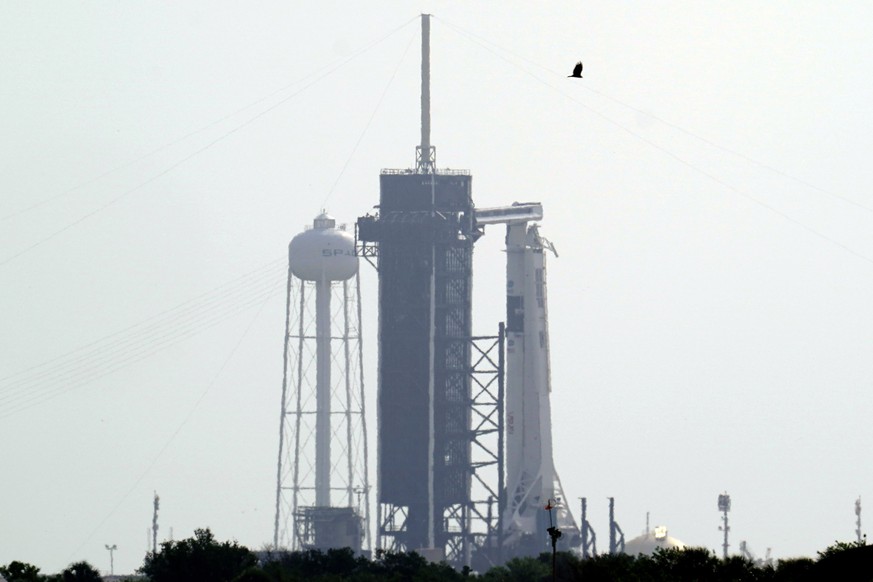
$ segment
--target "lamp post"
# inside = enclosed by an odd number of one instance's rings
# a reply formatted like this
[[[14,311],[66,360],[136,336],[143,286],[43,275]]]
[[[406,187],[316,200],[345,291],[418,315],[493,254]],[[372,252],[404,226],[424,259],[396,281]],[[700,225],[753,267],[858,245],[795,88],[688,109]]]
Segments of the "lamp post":
[[[117,545],[114,544],[112,545],[105,544],[105,548],[109,551],[110,555],[110,576],[114,576],[114,552],[117,548]]]
[[[552,550],[552,581],[556,580],[556,546],[558,539],[562,536],[562,532],[557,528],[557,524],[552,522],[552,509],[557,506],[557,500],[549,499],[545,508],[549,515],[549,521],[550,525],[547,529],[550,538]]]

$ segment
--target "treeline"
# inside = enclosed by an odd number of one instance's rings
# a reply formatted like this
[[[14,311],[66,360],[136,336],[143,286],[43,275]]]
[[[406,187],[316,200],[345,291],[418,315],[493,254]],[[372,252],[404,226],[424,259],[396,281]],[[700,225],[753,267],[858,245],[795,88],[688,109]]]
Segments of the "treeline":
[[[42,575],[39,568],[31,564],[18,561],[12,561],[8,565],[0,567],[0,575],[8,582],[102,582],[99,571],[87,562],[83,561],[72,564],[60,573],[52,575]]]
[[[473,580],[484,582],[547,582],[553,579],[564,581],[609,582],[683,582],[687,581],[768,582],[873,581],[873,547],[862,543],[837,543],[818,553],[817,559],[803,558],[780,560],[773,564],[758,564],[738,556],[720,559],[711,551],[701,548],[658,550],[653,556],[605,555],[584,559],[573,553],[559,552],[553,565],[551,554],[545,553],[538,557],[516,558],[479,574],[466,569],[458,571],[445,564],[432,563],[416,553],[395,553],[378,551],[372,560],[354,554],[350,549],[294,552],[261,552],[257,555],[237,542],[217,542],[209,529],[197,530],[192,538],[163,543],[157,553],[148,555],[136,576],[126,579],[147,582],[334,582],[342,580],[357,582],[430,582],[445,581],[463,582]],[[86,562],[75,563],[59,574],[43,576],[37,567],[19,561],[0,567],[0,574],[9,582],[96,582],[101,580],[98,572]]]

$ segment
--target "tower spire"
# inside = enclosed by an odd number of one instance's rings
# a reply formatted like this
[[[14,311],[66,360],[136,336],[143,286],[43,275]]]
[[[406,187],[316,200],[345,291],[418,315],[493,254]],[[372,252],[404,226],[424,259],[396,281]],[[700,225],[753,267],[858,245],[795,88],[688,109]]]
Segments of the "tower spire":
[[[416,173],[433,173],[435,169],[435,150],[430,141],[430,45],[430,14],[422,14],[421,49],[421,145],[416,148]]]

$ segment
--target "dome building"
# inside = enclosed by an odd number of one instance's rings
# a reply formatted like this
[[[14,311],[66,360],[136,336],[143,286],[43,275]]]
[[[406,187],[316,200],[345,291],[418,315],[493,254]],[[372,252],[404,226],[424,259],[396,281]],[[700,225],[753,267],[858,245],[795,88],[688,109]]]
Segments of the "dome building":
[[[677,539],[669,536],[667,528],[663,526],[656,526],[655,528],[637,537],[630,540],[625,543],[624,553],[630,555],[638,556],[643,555],[652,555],[657,548],[670,549],[685,549],[688,545]]]

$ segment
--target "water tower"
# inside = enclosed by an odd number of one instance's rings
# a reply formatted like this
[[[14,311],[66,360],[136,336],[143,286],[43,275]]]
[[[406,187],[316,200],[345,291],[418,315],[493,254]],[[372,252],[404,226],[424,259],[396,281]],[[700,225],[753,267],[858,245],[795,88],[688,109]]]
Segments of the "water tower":
[[[366,451],[366,430],[363,385],[360,298],[360,287],[354,237],[325,213],[316,217],[312,227],[294,237],[290,243],[285,332],[274,538],[274,547],[296,550],[350,547],[356,551],[369,550],[369,488]]]

